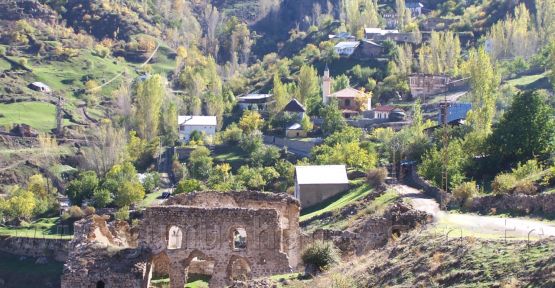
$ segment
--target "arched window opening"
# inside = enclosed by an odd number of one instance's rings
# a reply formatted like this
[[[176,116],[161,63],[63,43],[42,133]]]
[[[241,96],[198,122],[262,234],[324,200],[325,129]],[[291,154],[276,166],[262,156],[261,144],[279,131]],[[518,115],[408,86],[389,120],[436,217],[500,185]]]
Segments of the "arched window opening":
[[[245,229],[243,228],[238,228],[234,230],[233,235],[233,249],[236,250],[243,250],[247,248],[247,234]]]
[[[246,259],[240,257],[234,258],[232,256],[232,258],[229,263],[227,273],[228,273],[227,277],[231,280],[236,280],[243,281],[251,279],[252,275],[251,272],[251,268],[249,264],[246,260]]]
[[[182,230],[178,227],[177,226],[173,226],[169,229],[168,234],[168,244],[167,248],[170,249],[181,249],[182,242],[183,236]]]

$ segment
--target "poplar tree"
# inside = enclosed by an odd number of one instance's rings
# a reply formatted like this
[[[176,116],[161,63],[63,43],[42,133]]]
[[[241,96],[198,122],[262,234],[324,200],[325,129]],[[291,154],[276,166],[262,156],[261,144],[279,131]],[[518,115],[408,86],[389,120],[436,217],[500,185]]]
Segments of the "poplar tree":
[[[162,101],[164,99],[165,89],[164,79],[160,75],[156,74],[137,84],[136,89],[136,107],[135,118],[139,135],[143,138],[151,140],[158,135],[160,123],[160,116]]]

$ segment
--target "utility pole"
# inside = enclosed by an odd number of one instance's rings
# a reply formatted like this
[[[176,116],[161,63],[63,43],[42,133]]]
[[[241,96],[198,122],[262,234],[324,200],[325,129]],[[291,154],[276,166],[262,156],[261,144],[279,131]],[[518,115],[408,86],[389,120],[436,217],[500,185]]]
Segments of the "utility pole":
[[[442,185],[445,192],[449,192],[449,180],[448,169],[447,169],[449,161],[448,147],[449,143],[448,124],[448,115],[450,103],[449,104],[447,100],[447,96],[445,95],[443,100],[440,104],[440,112],[443,130],[442,140],[443,148],[443,158]]]
[[[56,108],[56,133],[58,137],[63,137],[63,103],[64,101],[62,96],[59,92]]]

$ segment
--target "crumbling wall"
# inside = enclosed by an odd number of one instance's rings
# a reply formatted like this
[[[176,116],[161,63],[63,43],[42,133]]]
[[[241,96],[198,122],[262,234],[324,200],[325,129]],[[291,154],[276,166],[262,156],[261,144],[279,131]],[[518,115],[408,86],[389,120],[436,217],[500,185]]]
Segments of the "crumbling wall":
[[[37,257],[50,257],[61,262],[65,262],[68,256],[69,240],[63,239],[52,239],[32,238],[0,236],[0,251],[20,256]]]
[[[471,211],[485,213],[490,213],[493,209],[497,213],[510,213],[528,215],[528,214],[551,215],[555,215],[555,194],[549,194],[528,195],[520,194],[492,195],[477,197],[472,199],[471,204],[467,207]]]

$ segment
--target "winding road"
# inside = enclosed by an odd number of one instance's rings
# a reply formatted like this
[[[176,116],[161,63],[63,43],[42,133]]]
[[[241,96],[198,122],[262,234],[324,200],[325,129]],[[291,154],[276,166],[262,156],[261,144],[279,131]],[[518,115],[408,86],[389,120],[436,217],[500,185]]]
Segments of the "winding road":
[[[531,238],[535,238],[555,236],[555,222],[543,221],[522,218],[518,218],[491,216],[486,216],[471,214],[466,214],[452,213],[440,210],[439,205],[434,199],[428,197],[420,190],[404,185],[394,185],[394,189],[403,197],[408,199],[415,209],[425,212],[433,216],[436,225],[459,229],[470,235],[489,238],[494,237],[505,237],[506,232],[507,239],[514,238],[526,238],[530,232]]]

